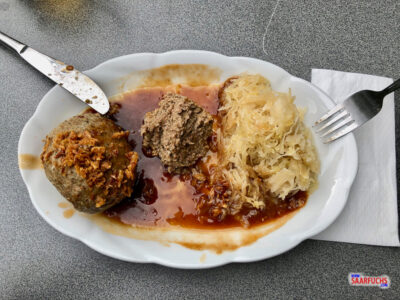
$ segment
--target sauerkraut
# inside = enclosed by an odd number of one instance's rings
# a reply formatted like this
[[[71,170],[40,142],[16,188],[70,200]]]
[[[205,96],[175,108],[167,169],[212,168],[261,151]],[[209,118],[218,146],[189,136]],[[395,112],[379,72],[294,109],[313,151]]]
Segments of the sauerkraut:
[[[218,142],[220,151],[219,164],[221,175],[230,185],[233,195],[233,201],[249,204],[256,208],[262,208],[265,204],[264,199],[267,194],[282,200],[299,191],[308,191],[317,184],[317,179],[319,171],[319,160],[310,132],[305,126],[303,122],[305,110],[297,108],[290,91],[286,93],[277,92],[272,89],[269,80],[259,75],[251,75],[245,74],[229,80],[222,92],[220,112],[221,118],[221,125]]]

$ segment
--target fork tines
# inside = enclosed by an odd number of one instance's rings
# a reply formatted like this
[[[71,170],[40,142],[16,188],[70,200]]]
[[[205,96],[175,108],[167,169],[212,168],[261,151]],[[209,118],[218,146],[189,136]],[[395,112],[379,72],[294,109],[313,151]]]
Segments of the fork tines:
[[[345,108],[343,104],[339,104],[325,114],[312,126],[316,128],[316,133],[318,133],[321,138],[327,138],[322,142],[328,143],[333,141],[345,135],[355,129],[357,126],[355,122],[352,118],[350,114]]]

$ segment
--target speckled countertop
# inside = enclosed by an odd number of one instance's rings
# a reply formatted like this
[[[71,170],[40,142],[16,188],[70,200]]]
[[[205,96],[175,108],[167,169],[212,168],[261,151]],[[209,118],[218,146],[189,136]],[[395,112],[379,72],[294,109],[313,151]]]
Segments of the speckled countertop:
[[[17,163],[17,144],[21,130],[34,111],[41,98],[53,85],[11,52],[0,46],[0,198],[2,206],[0,212],[0,299],[112,298],[116,299],[239,298],[394,298],[398,297],[400,290],[400,249],[318,241],[306,241],[287,253],[265,261],[246,264],[233,264],[210,270],[177,270],[155,265],[127,263],[106,257],[90,249],[80,242],[67,237],[51,228],[34,210],[19,173]],[[327,68],[400,78],[400,2],[396,0],[321,1],[313,0],[295,1],[281,0],[269,28],[264,53],[261,40],[276,1],[127,1],[94,1],[74,0],[50,1],[0,0],[0,30],[5,32],[49,55],[63,60],[85,70],[113,57],[138,52],[162,52],[174,49],[206,49],[233,56],[242,55],[271,61],[297,76],[310,80],[311,68]],[[363,272],[373,275],[388,274],[392,280],[392,289],[383,290],[376,288],[350,287],[347,282],[348,272]],[[396,124],[398,141],[400,104],[396,102]],[[396,101],[400,100],[397,92]]]

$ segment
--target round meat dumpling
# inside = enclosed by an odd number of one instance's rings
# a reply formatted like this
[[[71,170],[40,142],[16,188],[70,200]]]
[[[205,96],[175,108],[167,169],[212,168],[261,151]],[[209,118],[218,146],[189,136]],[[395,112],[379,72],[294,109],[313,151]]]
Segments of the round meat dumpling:
[[[213,120],[212,116],[194,102],[188,98],[178,94],[168,93],[162,97],[158,108],[150,112],[146,113],[141,130],[143,138],[142,147],[149,153],[154,156],[158,156],[169,172],[174,172],[179,173],[184,171],[184,168],[194,165],[198,159],[206,155],[209,147],[207,140],[212,135]]]
[[[135,170],[139,155],[133,151],[127,139],[130,131],[124,131],[111,120],[97,113],[85,112],[63,122],[46,137],[44,148],[41,157],[46,175],[49,180],[66,199],[71,202],[78,211],[89,213],[101,212],[114,205],[132,194],[135,176]]]

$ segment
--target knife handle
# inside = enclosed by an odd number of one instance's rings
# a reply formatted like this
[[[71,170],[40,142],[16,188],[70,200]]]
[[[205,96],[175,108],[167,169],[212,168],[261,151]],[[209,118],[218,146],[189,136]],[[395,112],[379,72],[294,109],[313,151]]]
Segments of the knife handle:
[[[8,36],[0,31],[0,41],[4,44],[15,50],[18,54],[20,54],[24,51],[27,46],[12,38]]]

